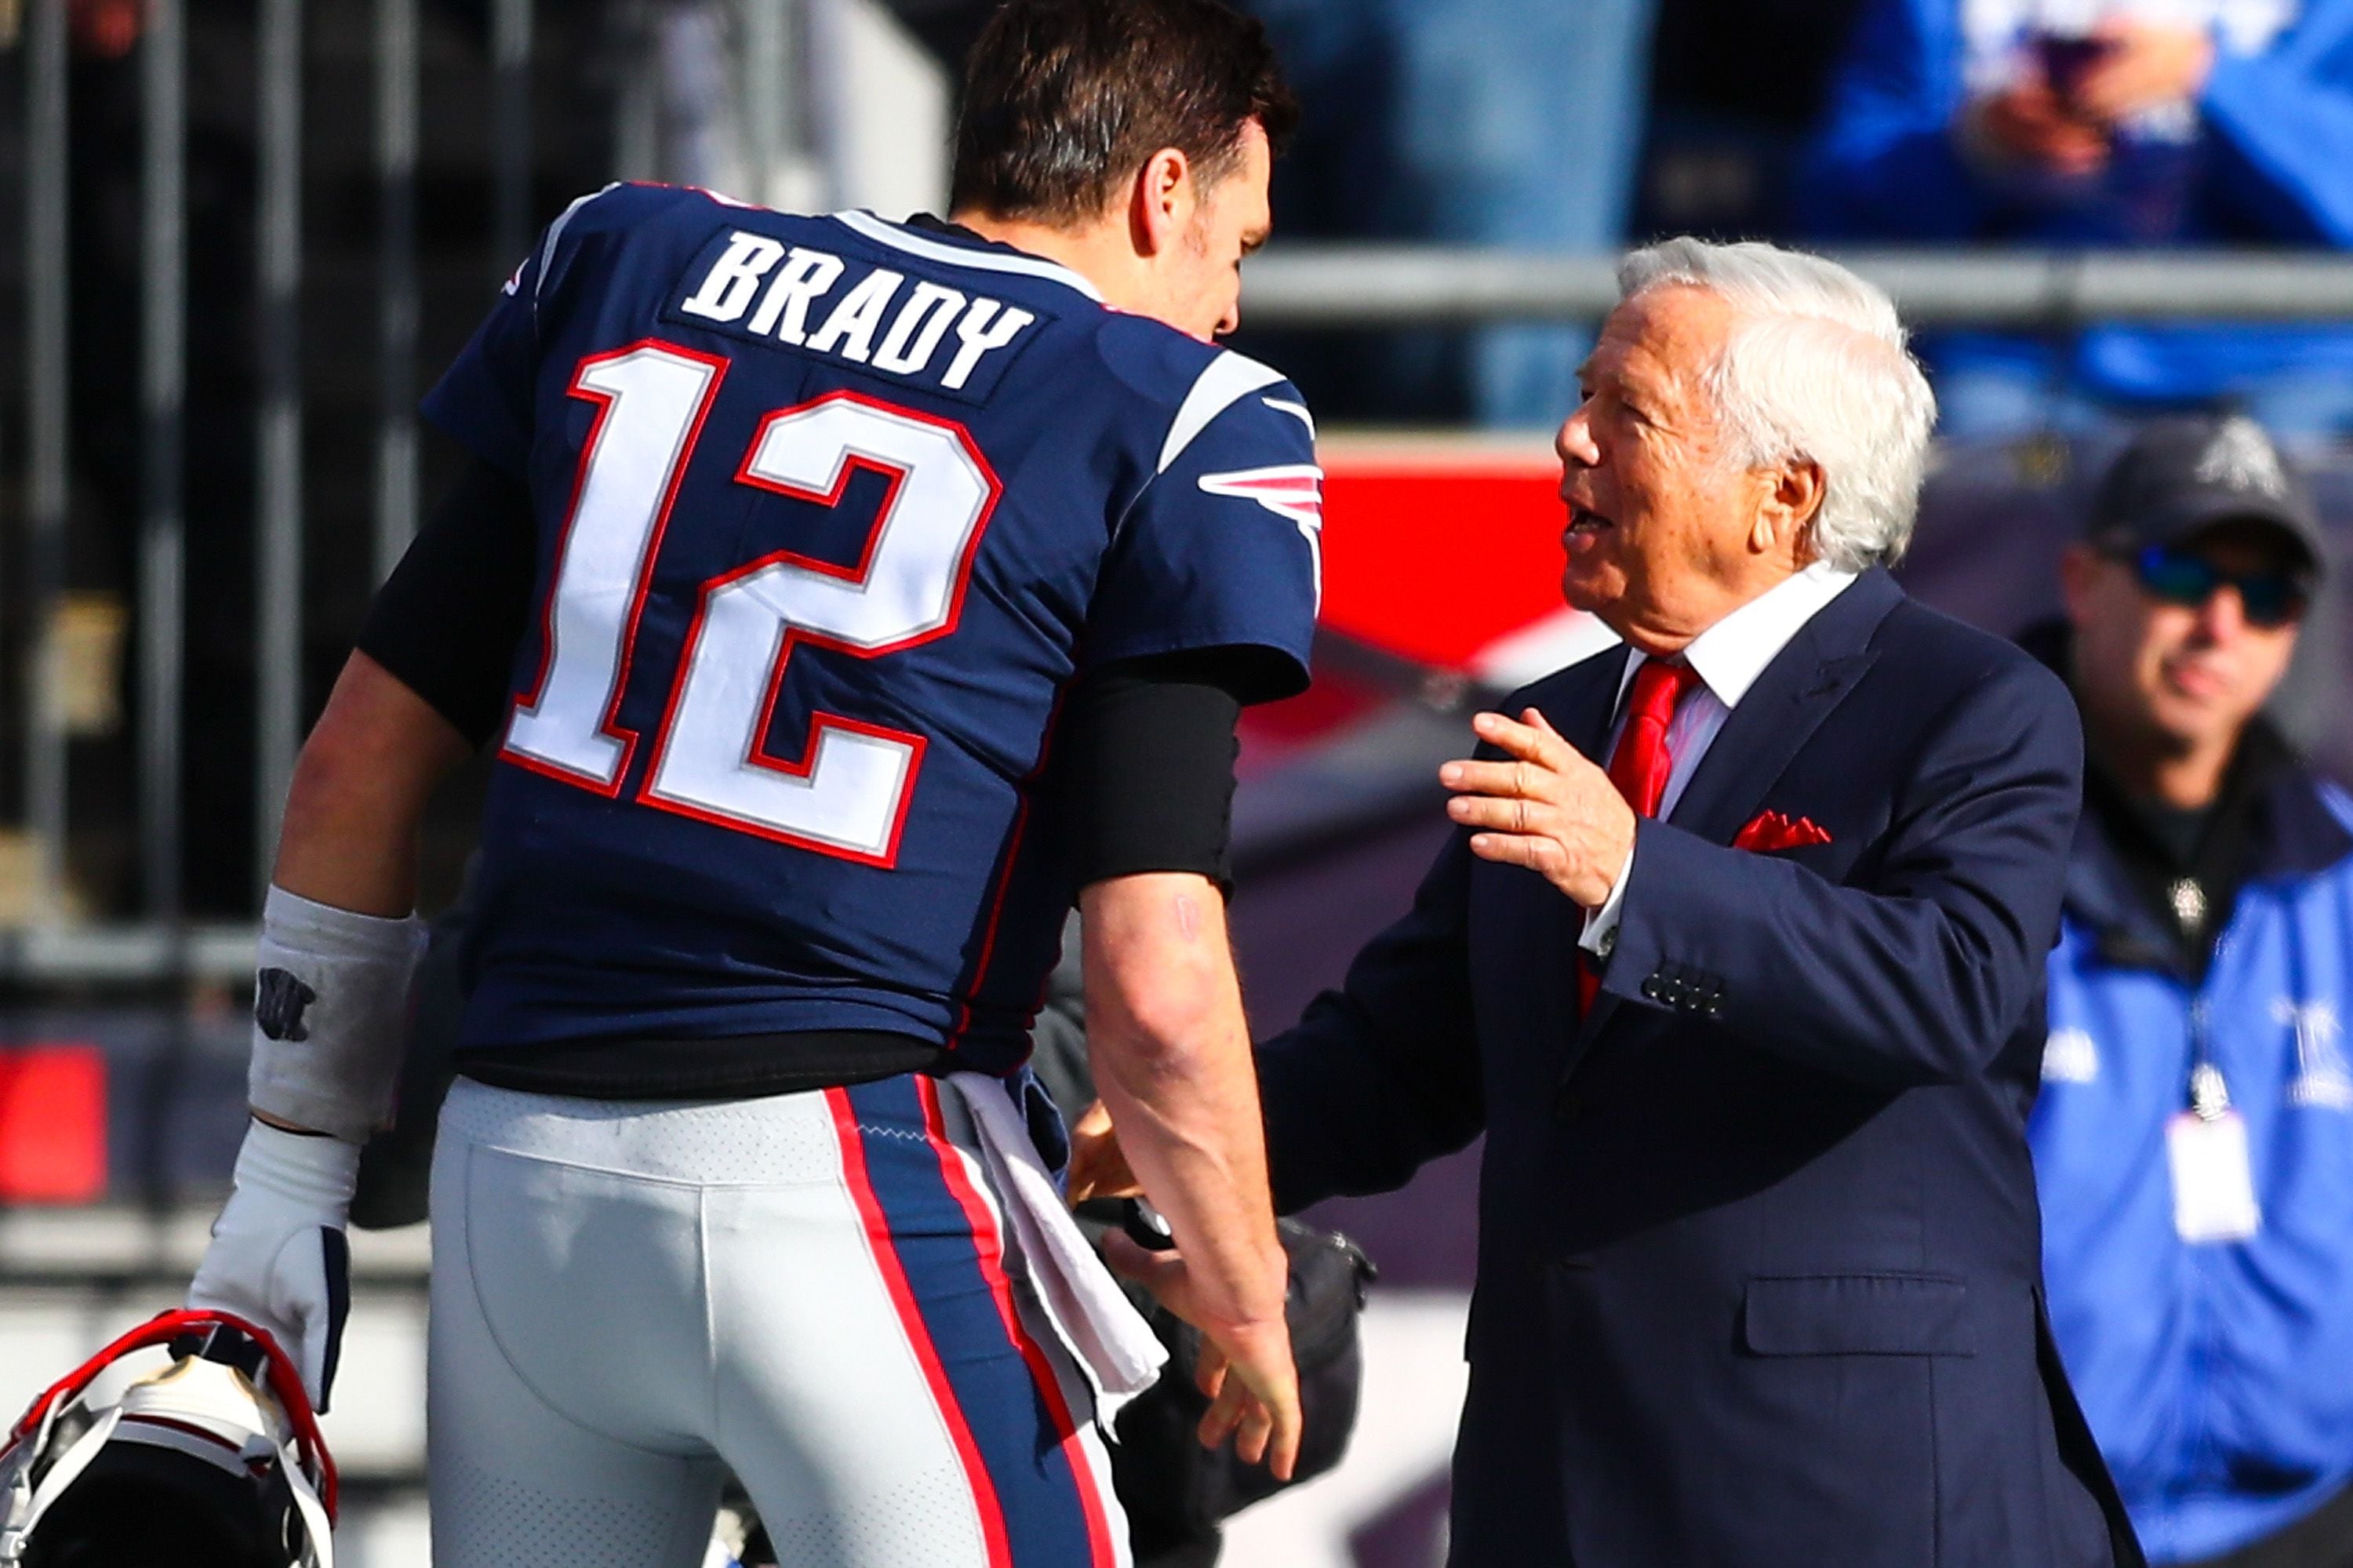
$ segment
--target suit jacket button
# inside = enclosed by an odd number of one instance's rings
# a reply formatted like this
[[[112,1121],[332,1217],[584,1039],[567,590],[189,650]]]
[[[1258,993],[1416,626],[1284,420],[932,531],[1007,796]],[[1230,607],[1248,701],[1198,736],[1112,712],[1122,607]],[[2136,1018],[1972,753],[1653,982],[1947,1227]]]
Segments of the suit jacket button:
[[[1654,1001],[1664,1001],[1666,998],[1666,988],[1658,976],[1653,975],[1645,979],[1641,983],[1641,990],[1643,996]]]

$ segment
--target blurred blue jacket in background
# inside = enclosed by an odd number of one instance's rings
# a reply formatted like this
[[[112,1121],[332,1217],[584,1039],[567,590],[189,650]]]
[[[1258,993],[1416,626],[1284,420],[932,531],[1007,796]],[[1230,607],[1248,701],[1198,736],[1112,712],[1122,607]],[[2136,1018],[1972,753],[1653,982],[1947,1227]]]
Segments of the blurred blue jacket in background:
[[[2008,242],[2060,246],[2353,245],[2353,0],[2219,0],[2212,7],[2215,64],[2189,112],[2127,127],[2106,170],[2077,179],[2000,170],[1965,150],[1956,124],[1969,98],[2031,41],[2038,8],[2029,0],[1872,0],[1855,32],[1797,192],[1797,219],[1810,238],[1836,244]],[[1979,334],[1941,334],[1924,340],[1952,435],[2008,434],[2031,411],[2067,426],[2069,410],[2103,403],[2141,408],[2239,402],[2274,428],[2302,433],[2353,428],[2353,331],[2335,326],[2093,324],[2064,345]]]
[[[2152,1563],[2216,1557],[2279,1532],[2338,1497],[2353,1476],[2353,1072],[2341,1031],[2353,998],[2353,800],[2298,763],[2274,776],[2253,812],[2246,874],[2203,980],[2193,984],[2167,957],[2171,946],[2090,810],[2078,824],[2059,943],[2049,963],[2049,1034],[2040,1096],[2028,1127],[2043,1216],[2046,1292],[2052,1330],[2075,1392]],[[2242,1241],[2186,1243],[2177,1230],[2167,1124],[2186,1111],[2191,1065],[2202,1056],[2218,1067],[2247,1130],[2260,1229]]]
[[[1276,214],[1281,238],[1391,238],[1571,254],[1611,250],[1623,244],[1642,133],[1656,0],[1242,0],[1268,26],[1308,115],[1291,156],[1277,169]],[[1505,323],[1475,333],[1467,366],[1469,416],[1485,426],[1556,427],[1576,403],[1575,371],[1591,338],[1582,327]],[[1443,418],[1443,408],[1415,406],[1412,384],[1430,376],[1428,344],[1409,344],[1361,371],[1398,384],[1391,400],[1361,401],[1348,387],[1306,387],[1318,409],[1350,416]]]

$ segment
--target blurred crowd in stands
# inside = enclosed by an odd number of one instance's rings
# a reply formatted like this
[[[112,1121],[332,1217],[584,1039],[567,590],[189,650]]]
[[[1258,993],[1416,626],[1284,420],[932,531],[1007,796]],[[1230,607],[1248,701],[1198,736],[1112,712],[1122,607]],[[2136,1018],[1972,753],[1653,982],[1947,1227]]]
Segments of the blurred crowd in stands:
[[[1255,0],[1297,71],[1312,129],[1278,184],[1285,235],[1423,239],[1563,250],[1604,249],[1630,237],[1676,231],[1839,246],[2027,244],[2056,247],[2342,246],[2353,238],[2353,6],[2341,0]],[[2074,432],[2133,412],[2234,405],[2288,437],[2337,436],[2353,423],[2353,334],[2332,327],[2089,325],[2065,341],[1948,332],[1925,342],[1948,436],[2007,437],[2053,428]],[[1362,417],[1467,416],[1487,424],[1544,425],[1562,408],[1577,353],[1575,333],[1510,326],[1458,344],[1379,345],[1380,363],[1295,366],[1318,406]]]
[[[2022,244],[2054,247],[2342,246],[2353,238],[2353,0],[1240,0],[1269,25],[1306,110],[1300,138],[1276,175],[1278,229],[1287,238],[1419,241],[1559,252],[1603,252],[1651,234],[1684,232],[1834,246]],[[2088,324],[2064,340],[1950,331],[1925,341],[1948,438],[2084,431],[2141,412],[2237,407],[2288,439],[2336,437],[2353,425],[2353,331],[2335,327]],[[1478,330],[1252,340],[1295,376],[1316,406],[1343,419],[1544,429],[1567,407],[1588,334],[1577,328],[1517,323]],[[955,59],[989,9],[985,0],[884,0],[941,58]],[[723,56],[724,0],[670,0],[661,10],[681,59]]]

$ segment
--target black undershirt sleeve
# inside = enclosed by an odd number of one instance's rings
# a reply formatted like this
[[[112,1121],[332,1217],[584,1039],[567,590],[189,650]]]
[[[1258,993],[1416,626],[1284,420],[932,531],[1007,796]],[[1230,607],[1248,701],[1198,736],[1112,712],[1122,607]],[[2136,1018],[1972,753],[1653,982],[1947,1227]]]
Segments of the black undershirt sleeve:
[[[1246,651],[1213,650],[1109,665],[1081,677],[1066,698],[1058,768],[1070,864],[1080,886],[1108,878],[1149,872],[1194,872],[1224,885],[1230,880],[1230,816],[1238,746],[1236,728],[1252,668]]]
[[[514,652],[528,625],[536,565],[536,527],[529,492],[522,481],[480,458],[470,458],[458,482],[437,507],[370,607],[355,645],[427,702],[478,748],[495,734],[507,707]]]

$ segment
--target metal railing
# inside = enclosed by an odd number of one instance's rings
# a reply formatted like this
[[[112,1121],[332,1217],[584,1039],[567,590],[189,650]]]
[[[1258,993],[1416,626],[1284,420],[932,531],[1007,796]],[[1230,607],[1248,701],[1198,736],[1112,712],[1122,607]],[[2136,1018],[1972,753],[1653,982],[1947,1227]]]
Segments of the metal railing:
[[[1907,323],[2061,333],[2103,320],[2353,321],[2353,257],[2258,251],[2096,252],[2039,249],[1948,251],[1883,249],[1840,253],[1841,260],[1889,291]],[[1553,255],[1414,246],[1278,243],[1245,268],[1243,312],[1251,327],[1355,328],[1535,320],[1593,321],[1606,314],[1618,299],[1615,257]]]
[[[70,977],[116,969],[128,976],[216,968],[223,943],[215,932],[184,932],[182,775],[187,532],[183,501],[188,308],[186,18],[182,0],[148,0],[138,50],[142,127],[139,309],[140,514],[137,534],[136,783],[142,923],[133,930],[73,930],[65,924],[64,855],[71,796],[60,641],[71,467],[69,62],[68,0],[29,0],[21,64],[26,78],[23,239],[26,440],[24,623],[8,653],[26,662],[24,827],[31,848],[30,929],[0,937],[0,969]],[[264,0],[256,20],[256,371],[254,792],[257,887],[267,879],[270,844],[300,738],[305,506],[301,346],[304,35],[301,0]],[[373,565],[381,577],[414,533],[417,513],[416,394],[419,295],[415,184],[418,134],[417,0],[375,0],[380,376]],[[495,173],[495,222],[502,253],[520,254],[529,219],[531,0],[499,0],[493,11],[494,138],[484,157]]]
[[[20,777],[32,870],[27,927],[0,935],[0,976],[46,980],[238,975],[250,935],[237,926],[191,927],[185,918],[183,776],[188,530],[183,480],[188,388],[188,21],[185,0],[148,0],[138,51],[142,123],[138,355],[141,441],[135,547],[138,919],[93,928],[68,920],[66,847],[74,821],[61,643],[73,453],[68,0],[26,0],[24,37],[0,67],[24,72],[23,342],[23,616],[4,653],[27,671]],[[253,799],[257,821],[253,883],[266,880],[275,824],[301,736],[305,524],[310,483],[302,461],[307,389],[302,339],[305,20],[324,26],[297,0],[265,0],[256,8],[256,424]],[[1873,252],[1850,259],[1891,290],[1909,320],[2061,332],[2096,319],[2353,320],[2353,260],[2275,253]],[[1616,299],[1612,259],[1393,247],[1281,244],[1248,269],[1244,308],[1252,324],[1322,329],[1599,318]],[[420,481],[415,397],[421,386],[418,180],[422,23],[417,0],[372,0],[372,166],[375,194],[374,466],[368,560],[380,577],[417,528]],[[744,115],[757,182],[775,190],[793,137],[828,134],[804,109],[827,91],[834,0],[740,0]],[[532,69],[540,39],[533,0],[492,0],[488,37],[490,223],[503,266],[522,252],[533,220]]]
[[[241,928],[186,926],[183,780],[189,539],[184,482],[189,375],[189,19],[185,0],[148,0],[136,48],[139,120],[138,476],[132,577],[137,645],[131,654],[138,895],[135,922],[94,928],[69,921],[66,861],[75,802],[62,635],[73,470],[71,61],[69,0],[25,0],[17,48],[0,38],[0,70],[22,71],[24,116],[21,231],[23,438],[20,617],[0,652],[26,672],[20,768],[23,833],[30,863],[25,927],[0,931],[0,978],[74,979],[234,975]],[[283,795],[301,736],[305,515],[303,346],[305,7],[299,0],[262,0],[254,17],[255,425],[252,798],[257,828],[253,883],[265,884]],[[420,467],[415,400],[427,377],[418,361],[422,293],[417,192],[423,48],[418,0],[369,0],[374,101],[371,144],[377,223],[374,301],[377,372],[370,563],[376,578],[389,571],[418,525]],[[501,270],[527,248],[533,213],[534,0],[495,0],[488,8],[490,230]],[[740,0],[746,51],[772,68],[749,98],[762,178],[787,142],[793,11],[809,0]]]

